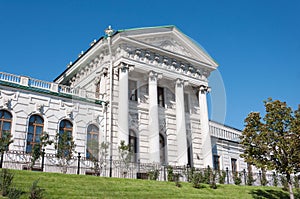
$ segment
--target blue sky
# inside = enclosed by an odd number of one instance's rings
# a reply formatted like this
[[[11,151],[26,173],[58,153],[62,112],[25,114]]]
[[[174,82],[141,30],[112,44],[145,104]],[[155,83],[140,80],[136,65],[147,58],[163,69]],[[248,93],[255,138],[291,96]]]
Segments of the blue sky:
[[[243,120],[250,111],[263,111],[263,101],[269,97],[285,101],[295,109],[300,103],[300,95],[299,91],[300,77],[300,1],[294,0],[242,0],[232,1],[228,0],[162,1],[153,0],[149,1],[120,1],[116,0],[110,1],[87,0],[83,1],[70,0],[50,1],[28,1],[0,0],[0,71],[29,76],[47,81],[51,81],[63,71],[68,63],[75,60],[77,56],[82,50],[86,50],[93,39],[97,39],[104,34],[103,30],[110,24],[115,29],[168,25],[175,25],[184,33],[202,45],[219,64],[218,72],[213,73],[211,81],[213,92],[222,92],[223,87],[220,83],[223,79],[226,96],[226,115],[225,124],[242,129],[244,124]],[[218,115],[213,115],[213,119],[220,120]],[[220,100],[217,94],[214,101]],[[220,103],[215,103],[216,110]]]

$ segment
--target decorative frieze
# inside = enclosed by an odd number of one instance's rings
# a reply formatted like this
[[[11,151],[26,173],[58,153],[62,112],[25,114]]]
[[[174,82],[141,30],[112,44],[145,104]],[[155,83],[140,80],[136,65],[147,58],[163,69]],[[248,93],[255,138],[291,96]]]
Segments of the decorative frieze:
[[[128,58],[148,64],[155,66],[158,66],[167,70],[182,74],[193,78],[206,81],[208,76],[210,75],[210,72],[206,69],[202,68],[200,69],[193,66],[189,63],[184,61],[185,60],[180,60],[170,57],[163,55],[161,55],[156,52],[151,51],[147,49],[147,50],[131,47],[126,46],[128,45],[120,45],[115,52],[116,52],[115,58],[117,59],[121,57],[125,57]]]

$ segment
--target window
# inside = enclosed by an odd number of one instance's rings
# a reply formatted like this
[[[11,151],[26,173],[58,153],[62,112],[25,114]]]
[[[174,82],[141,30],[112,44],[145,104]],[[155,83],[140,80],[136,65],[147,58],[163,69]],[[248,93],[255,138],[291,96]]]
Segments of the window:
[[[237,159],[233,159],[233,157],[231,160],[232,172],[236,172],[237,170]]]
[[[165,164],[166,162],[166,156],[165,151],[166,153],[165,145],[166,147],[165,139],[163,135],[159,134],[159,138],[160,154],[160,162],[161,164]]]
[[[158,100],[157,98],[158,102],[158,105],[162,107],[165,107],[164,92],[164,88],[160,87],[157,87],[157,96]]]
[[[184,93],[184,104],[185,112],[188,113],[190,112],[189,99],[189,95],[186,93]]]
[[[220,170],[220,166],[219,157],[218,155],[213,155],[213,169],[216,170]]]
[[[3,137],[4,133],[11,133],[11,126],[12,120],[12,116],[10,112],[4,110],[0,110],[0,137]]]
[[[128,83],[128,92],[129,100],[134,101],[138,101],[137,92],[137,81],[131,80],[129,80]]]
[[[191,127],[189,123],[188,123],[186,127],[187,127],[186,133],[187,135],[187,150],[188,160],[188,164],[191,168],[193,165],[193,155],[192,142]]]
[[[69,139],[72,135],[73,128],[73,124],[68,120],[65,119],[61,121],[59,127],[59,134],[61,135],[65,133],[67,133],[69,137]],[[61,143],[64,145],[68,145],[66,144],[70,145],[70,141],[67,142],[69,143],[63,143],[64,141],[60,139],[58,141],[60,146],[60,142]],[[66,151],[65,150],[65,155],[66,155],[70,152]],[[58,153],[60,153],[63,151],[58,151]]]
[[[69,132],[67,133],[71,136],[72,135],[73,125],[69,120],[62,120],[60,123],[59,129],[59,133],[62,134],[64,132]]]
[[[99,129],[96,125],[92,124],[90,124],[87,129],[87,143],[86,154],[86,158],[89,159],[99,160]]]
[[[136,162],[137,160],[137,139],[136,135],[134,131],[130,130],[129,135],[129,143],[130,149],[129,149],[132,154],[131,161],[132,162]]]
[[[26,153],[31,153],[34,148],[35,145],[39,143],[40,143],[40,137],[43,132],[44,124],[44,122],[43,118],[38,115],[32,115],[31,117],[30,115],[29,122],[27,136]]]

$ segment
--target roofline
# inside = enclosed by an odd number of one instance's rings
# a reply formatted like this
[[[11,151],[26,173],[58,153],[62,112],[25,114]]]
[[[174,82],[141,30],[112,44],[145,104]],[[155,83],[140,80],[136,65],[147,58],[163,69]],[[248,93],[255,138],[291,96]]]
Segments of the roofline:
[[[210,120],[208,121],[211,122],[212,122],[223,126],[229,128],[239,131],[243,132],[242,131],[244,130],[238,129],[237,128],[221,123],[216,121]]]
[[[112,37],[119,33],[128,31],[141,30],[146,29],[165,28],[170,28],[175,29],[183,35],[189,40],[196,46],[201,49],[204,54],[215,63],[216,66],[220,65],[208,54],[208,52],[197,42],[195,42],[195,40],[188,36],[184,33],[177,27],[174,25],[165,25],[161,26],[156,26],[144,27],[136,28],[122,29],[118,30],[113,33]],[[106,36],[102,36],[91,46],[79,57],[68,67],[59,75],[52,81],[55,82],[58,80],[68,71],[85,55],[97,44],[102,40],[106,38]]]
[[[59,75],[53,80],[55,82],[56,81],[64,75],[62,74],[64,74],[74,66],[81,58],[85,55],[97,44],[102,40],[106,38],[106,36],[102,36],[91,46],[79,57],[67,68]],[[117,35],[115,34],[119,33],[119,31],[115,31],[112,36]]]
[[[160,26],[156,26],[144,27],[135,28],[123,29],[118,30],[118,32],[130,31],[137,30],[149,29],[160,28],[176,28],[176,26],[174,25],[164,25]]]

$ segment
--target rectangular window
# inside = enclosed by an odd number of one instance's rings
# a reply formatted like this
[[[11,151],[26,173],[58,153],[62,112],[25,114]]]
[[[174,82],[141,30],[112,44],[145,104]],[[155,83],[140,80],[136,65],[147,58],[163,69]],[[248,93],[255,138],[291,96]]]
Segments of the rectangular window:
[[[131,80],[129,80],[128,83],[128,92],[129,100],[134,101],[138,101],[137,90],[137,81]]]
[[[185,111],[186,113],[190,113],[189,99],[189,95],[186,93],[184,93],[184,105]]]
[[[157,87],[157,91],[158,105],[162,107],[165,107],[164,92],[164,88],[160,87]]]
[[[213,158],[213,169],[215,170],[219,170],[220,168],[219,156],[218,155],[214,155]]]
[[[232,158],[231,160],[232,172],[236,172],[237,170],[237,159]]]

